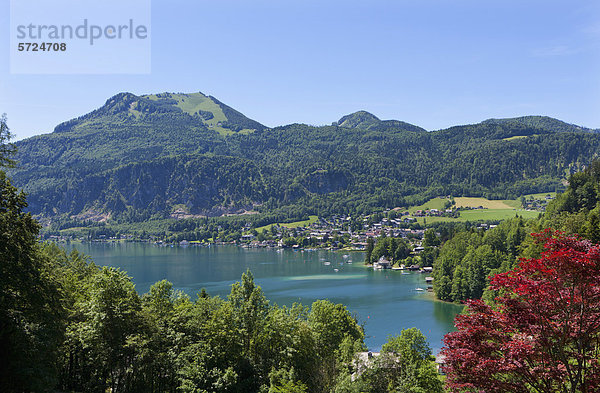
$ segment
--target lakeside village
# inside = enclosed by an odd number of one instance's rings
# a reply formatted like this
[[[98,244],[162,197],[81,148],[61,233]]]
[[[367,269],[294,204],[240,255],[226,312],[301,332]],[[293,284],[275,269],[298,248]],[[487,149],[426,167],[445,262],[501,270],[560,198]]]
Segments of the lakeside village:
[[[431,227],[427,229],[426,223],[428,218],[434,220],[443,217],[451,220],[459,218],[462,211],[469,210],[485,210],[484,206],[455,207],[453,197],[439,197],[448,201],[443,209],[429,208],[415,208],[408,210],[398,208],[390,209],[364,216],[351,217],[344,215],[335,215],[327,218],[311,216],[309,220],[293,223],[268,225],[255,229],[248,221],[242,227],[228,232],[219,225],[211,236],[198,240],[183,233],[176,233],[167,240],[158,236],[124,233],[100,234],[84,236],[72,234],[46,234],[43,239],[59,242],[69,242],[73,241],[111,243],[115,244],[123,242],[147,242],[162,247],[205,247],[215,245],[235,245],[246,248],[263,248],[290,249],[296,251],[310,251],[320,249],[347,252],[357,251],[366,253],[364,262],[376,269],[409,270],[430,273],[432,264],[438,253],[437,246],[448,237],[448,227]],[[542,212],[551,196],[543,198],[521,198],[521,205],[528,210]],[[476,230],[486,230],[497,226],[492,223],[479,222],[464,223],[471,226]]]
[[[393,256],[384,255],[372,264],[375,269],[406,269],[417,270],[423,266],[418,257],[427,247],[423,241],[427,229],[418,222],[416,217],[458,217],[458,209],[449,209],[442,211],[435,209],[416,210],[412,214],[407,211],[401,212],[397,208],[354,218],[343,215],[337,215],[327,218],[313,216],[308,221],[291,224],[274,224],[259,228],[252,228],[249,223],[232,239],[226,241],[220,236],[208,241],[197,241],[184,239],[169,242],[150,236],[145,238],[124,233],[113,236],[100,235],[93,237],[55,235],[45,236],[49,240],[59,242],[69,242],[73,241],[109,243],[134,242],[149,242],[161,247],[186,247],[220,245],[236,245],[246,248],[270,248],[309,251],[319,249],[333,250],[371,252],[379,238],[401,239],[404,246],[409,252],[405,260],[412,263],[398,264]],[[486,229],[496,226],[480,223],[477,228]],[[441,236],[437,232],[436,237]]]

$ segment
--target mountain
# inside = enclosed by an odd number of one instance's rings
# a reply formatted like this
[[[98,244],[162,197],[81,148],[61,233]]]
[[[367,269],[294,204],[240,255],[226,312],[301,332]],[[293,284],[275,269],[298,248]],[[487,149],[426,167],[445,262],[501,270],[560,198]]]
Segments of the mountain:
[[[137,96],[127,92],[109,98],[105,105],[90,113],[58,125],[53,132],[17,142],[19,166],[10,172],[15,184],[28,192],[29,211],[44,218],[69,217],[80,221],[125,220],[141,221],[177,217],[279,212],[289,218],[308,214],[367,213],[377,209],[415,204],[436,195],[486,196],[490,198],[514,198],[526,193],[562,190],[564,178],[590,162],[600,148],[600,134],[550,118],[532,117],[487,120],[478,124],[459,126],[432,132],[398,120],[380,120],[372,114],[362,111],[345,116],[331,126],[317,127],[301,124],[267,128],[214,98],[203,94],[163,94]]]
[[[143,122],[157,121],[151,117],[155,115],[169,115],[179,117],[189,122],[191,126],[209,128],[223,134],[242,131],[251,132],[266,128],[262,124],[250,119],[211,96],[207,96],[199,92],[189,94],[177,93],[167,93],[137,96],[130,93],[120,93],[108,99],[104,106],[88,114],[61,124],[54,129],[55,133],[83,130],[95,122],[107,118],[118,118],[124,121]]]
[[[425,131],[425,130],[417,126],[397,120],[388,120],[382,121],[374,115],[365,111],[360,111],[344,116],[335,124],[341,127],[371,130],[399,129],[408,131],[417,132]]]
[[[526,127],[532,129],[537,129],[542,130],[545,132],[597,132],[599,131],[572,124],[566,123],[557,119],[545,116],[524,116],[524,117],[497,119],[489,119],[483,122],[483,124],[491,124],[515,127]]]

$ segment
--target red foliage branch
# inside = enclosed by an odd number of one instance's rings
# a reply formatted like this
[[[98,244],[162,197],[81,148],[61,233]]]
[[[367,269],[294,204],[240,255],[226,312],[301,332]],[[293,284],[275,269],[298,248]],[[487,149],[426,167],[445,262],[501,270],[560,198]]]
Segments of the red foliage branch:
[[[518,267],[512,271],[494,276],[491,281],[491,288],[499,293],[493,306],[477,300],[468,302],[468,312],[456,318],[457,331],[446,335],[443,353],[446,357],[447,388],[453,392],[600,392],[600,245],[546,229],[544,233],[534,234],[537,240],[544,243],[545,250],[540,259],[522,259]]]

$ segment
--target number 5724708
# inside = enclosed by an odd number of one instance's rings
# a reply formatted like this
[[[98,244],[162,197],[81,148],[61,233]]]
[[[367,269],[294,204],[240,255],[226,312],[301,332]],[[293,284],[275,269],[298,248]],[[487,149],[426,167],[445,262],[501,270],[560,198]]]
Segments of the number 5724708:
[[[49,43],[44,42],[40,43],[34,42],[35,43],[21,42],[18,45],[18,51],[23,52],[21,51],[32,52],[51,52],[66,51],[67,47],[66,48],[66,43],[55,43],[47,42]]]

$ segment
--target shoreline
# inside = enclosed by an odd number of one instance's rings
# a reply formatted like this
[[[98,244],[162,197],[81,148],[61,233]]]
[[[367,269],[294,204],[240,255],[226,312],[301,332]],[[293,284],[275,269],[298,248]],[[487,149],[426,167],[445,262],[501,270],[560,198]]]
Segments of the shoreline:
[[[442,300],[438,298],[437,298],[434,292],[428,292],[423,296],[427,297],[427,300],[431,301],[438,302],[450,305],[457,306],[462,306],[463,308],[467,305],[460,303],[458,303]]]
[[[356,253],[365,252],[364,250],[358,249],[337,248],[335,249],[328,247],[320,247],[298,248],[274,246],[250,246],[244,243],[241,244],[232,242],[230,243],[224,243],[220,242],[216,243],[206,243],[190,241],[190,242],[186,244],[176,243],[158,242],[150,240],[111,239],[109,240],[98,239],[88,240],[74,240],[38,239],[43,242],[52,242],[60,245],[71,244],[124,244],[128,243],[147,244],[162,247],[180,247],[182,248],[195,247],[233,246],[250,249],[265,249],[280,250],[303,251],[311,252],[312,251],[329,251],[339,253]]]

